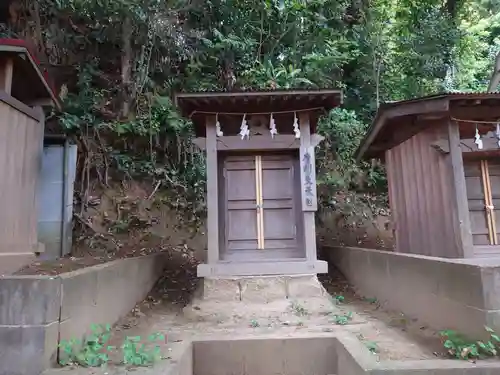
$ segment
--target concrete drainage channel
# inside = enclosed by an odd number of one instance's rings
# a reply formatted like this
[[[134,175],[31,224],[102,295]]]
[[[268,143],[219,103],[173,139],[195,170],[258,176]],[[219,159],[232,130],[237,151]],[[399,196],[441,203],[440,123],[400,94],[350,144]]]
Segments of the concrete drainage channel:
[[[282,337],[272,336],[230,338],[222,336],[200,337],[188,343],[183,343],[164,372],[157,367],[155,371],[145,370],[148,374],[191,375],[270,375],[275,374],[298,375],[362,375],[366,374],[377,375],[419,375],[428,374],[451,375],[489,375],[500,374],[500,361],[470,363],[465,361],[451,360],[379,361],[358,339],[349,334],[336,334],[326,333],[322,335],[298,335]],[[139,375],[141,370],[133,373]]]

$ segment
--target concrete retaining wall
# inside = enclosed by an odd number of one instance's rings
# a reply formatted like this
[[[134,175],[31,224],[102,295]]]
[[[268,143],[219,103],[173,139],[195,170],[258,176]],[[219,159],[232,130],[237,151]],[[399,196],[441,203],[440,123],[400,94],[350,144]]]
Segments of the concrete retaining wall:
[[[378,299],[392,309],[400,311],[423,322],[436,329],[452,329],[475,338],[483,337],[485,333],[484,326],[488,325],[500,333],[500,259],[448,259],[405,254],[367,249],[333,247],[324,249],[331,263],[341,271],[361,295]]]
[[[112,324],[129,312],[135,304],[146,296],[160,276],[164,266],[165,256],[161,254],[155,254],[142,257],[119,260],[56,276],[8,276],[0,278],[0,375],[38,375],[56,361],[58,344],[62,339],[81,338],[88,332],[91,324]]]
[[[193,375],[222,375],[245,374],[259,375],[280,374],[294,375],[303,374],[335,374],[338,366],[336,352],[338,340],[334,337],[309,337],[301,339],[284,338],[219,340],[195,341],[193,351]]]
[[[155,374],[178,375],[209,375],[278,374],[297,375],[306,374],[327,375],[331,374],[348,375],[422,375],[426,374],[453,375],[495,375],[500,373],[500,361],[479,361],[473,364],[467,361],[442,359],[409,361],[381,361],[369,351],[357,337],[350,333],[338,331],[334,333],[306,333],[296,332],[292,335],[281,335],[273,333],[256,336],[245,336],[238,338],[220,337],[195,338],[192,343],[186,343],[172,352],[172,360],[169,365],[159,366],[156,369],[137,371],[137,375]]]

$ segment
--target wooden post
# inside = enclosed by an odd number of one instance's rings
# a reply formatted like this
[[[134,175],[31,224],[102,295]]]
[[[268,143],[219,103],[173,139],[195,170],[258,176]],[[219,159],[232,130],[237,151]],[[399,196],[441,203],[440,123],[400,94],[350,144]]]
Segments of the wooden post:
[[[218,171],[217,148],[217,143],[215,122],[215,116],[206,116],[206,162],[207,184],[207,232],[208,246],[207,263],[210,265],[217,263],[219,259],[219,232],[218,187]]]
[[[39,123],[37,127],[37,131],[38,133],[37,137],[39,141],[39,150],[37,154],[38,165],[38,169],[36,172],[37,176],[36,179],[37,183],[36,188],[36,192],[38,192],[41,176],[42,166],[43,160],[44,144],[45,122],[45,114],[43,109],[41,106],[37,106],[32,109],[37,115],[39,119]],[[38,233],[36,233],[36,240],[37,242],[36,249],[33,251],[38,254],[45,252],[45,245],[38,240]],[[39,204],[38,193],[35,193],[35,203],[34,208],[35,212],[38,212]],[[66,210],[66,205],[63,203],[63,210]],[[63,229],[67,226],[63,223]],[[63,241],[66,239],[63,234]],[[68,160],[64,160],[65,164]],[[33,224],[35,228],[36,228],[36,224]]]
[[[395,244],[395,252],[401,252],[401,247],[398,240],[399,236],[397,232],[398,216],[399,211],[397,206],[398,200],[396,197],[397,192],[396,181],[392,174],[395,168],[394,164],[393,151],[387,150],[385,153],[385,159],[387,178],[388,186],[389,204],[391,208],[391,220],[392,232]]]
[[[456,241],[458,245],[458,249],[462,250],[458,257],[470,258],[474,256],[474,250],[471,229],[470,217],[467,197],[466,184],[460,140],[459,129],[458,125],[455,121],[449,120],[448,125],[448,132],[450,155],[453,179],[453,186],[455,193],[455,203],[457,208],[457,212]]]
[[[10,95],[11,93],[12,88],[13,70],[13,60],[10,58],[6,58],[8,59],[4,59],[0,60],[0,89],[4,91],[8,94]]]
[[[315,212],[317,209],[316,188],[315,167],[315,160],[314,147],[311,147],[311,140],[309,116],[307,112],[299,113],[300,141],[300,168],[301,186],[302,208],[304,223],[304,243],[307,261],[317,261],[315,222]]]

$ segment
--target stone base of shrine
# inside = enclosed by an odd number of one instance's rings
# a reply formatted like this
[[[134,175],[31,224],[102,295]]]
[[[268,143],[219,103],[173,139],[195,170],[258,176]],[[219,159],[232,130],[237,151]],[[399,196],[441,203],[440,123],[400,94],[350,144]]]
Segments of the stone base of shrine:
[[[235,262],[227,263],[221,262],[213,264],[202,264],[198,265],[197,272],[198,277],[227,278],[249,276],[259,276],[263,275],[267,276],[290,275],[319,274],[324,273],[328,273],[328,266],[327,262],[319,260],[313,261],[289,261],[257,262]]]
[[[295,302],[306,305],[316,312],[327,312],[331,310],[332,303],[329,295],[320,282],[315,274],[309,275],[290,275],[251,277],[214,278],[205,278],[198,297],[193,300],[191,304],[184,308],[184,314],[191,319],[200,320],[228,321],[235,316],[247,316],[258,317],[262,315],[268,316],[276,313],[280,314],[289,308],[291,303]]]

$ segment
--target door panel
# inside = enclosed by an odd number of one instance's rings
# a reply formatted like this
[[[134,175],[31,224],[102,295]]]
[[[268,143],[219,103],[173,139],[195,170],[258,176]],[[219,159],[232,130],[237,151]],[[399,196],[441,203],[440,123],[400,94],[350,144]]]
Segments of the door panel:
[[[257,239],[257,231],[255,215],[255,210],[230,210],[228,213],[228,241],[253,241]]]
[[[256,175],[256,155],[236,156],[226,156],[223,165],[223,172],[225,195],[225,249],[222,253],[224,261],[253,261],[289,258],[301,258],[305,255],[303,249],[298,249],[297,232],[297,198],[295,168],[296,157],[291,154],[262,154],[260,158],[262,171],[261,189],[262,193],[263,230],[264,248],[258,250],[257,198]]]
[[[266,243],[270,240],[275,240],[284,239],[295,240],[295,231],[294,214],[293,209],[265,209],[264,212],[264,236]]]
[[[288,249],[293,250],[297,248],[296,229],[296,222],[294,192],[294,168],[292,155],[270,155],[262,157],[262,175],[264,230],[264,239],[265,249]]]
[[[255,163],[253,157],[227,157],[224,164],[226,206],[227,212],[225,213],[226,221],[226,242],[226,250],[238,250],[253,249],[257,248],[256,196],[255,174]]]
[[[263,178],[263,200],[291,200],[293,196],[293,185],[292,180],[293,172],[291,163],[284,163],[281,169],[273,168],[275,169],[267,169],[267,164],[264,160],[262,164],[263,172],[262,170]]]
[[[227,188],[227,196],[228,202],[237,201],[255,201],[256,197],[255,184],[255,170],[245,169],[231,169],[236,166],[229,164],[226,170]]]

